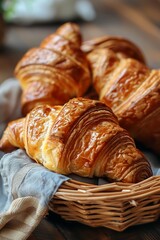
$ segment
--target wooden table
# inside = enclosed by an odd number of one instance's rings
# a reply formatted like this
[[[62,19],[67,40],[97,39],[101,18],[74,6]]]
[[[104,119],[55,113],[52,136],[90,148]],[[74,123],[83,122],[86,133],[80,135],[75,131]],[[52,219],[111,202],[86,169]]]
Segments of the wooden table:
[[[122,232],[117,232],[113,230],[105,228],[100,227],[96,228],[89,227],[85,225],[79,223],[73,222],[68,222],[64,220],[63,220],[58,216],[54,214],[52,214],[43,220],[33,233],[31,237],[27,240],[159,240],[160,238],[160,220],[156,222],[132,227]]]
[[[108,34],[109,35],[119,35],[129,39],[137,44],[142,50],[146,58],[149,67],[154,68],[160,68],[160,13],[158,7],[160,7],[158,0],[127,1],[117,0],[98,0],[100,1],[93,0],[97,15],[96,19],[92,22],[87,22],[79,21],[78,23],[80,26],[84,40]],[[156,240],[160,239],[160,221],[144,225],[136,226],[130,228],[121,233],[105,228],[92,228],[79,223],[67,222],[63,220],[55,214],[51,214],[43,220],[35,230],[28,240],[75,240],[113,240]],[[7,25],[6,28],[6,34],[4,46],[0,51],[0,82],[4,81],[7,78],[13,76],[13,72],[16,64],[21,57],[29,48],[37,46],[45,36],[53,32],[61,23],[51,23],[46,25],[23,26]]]

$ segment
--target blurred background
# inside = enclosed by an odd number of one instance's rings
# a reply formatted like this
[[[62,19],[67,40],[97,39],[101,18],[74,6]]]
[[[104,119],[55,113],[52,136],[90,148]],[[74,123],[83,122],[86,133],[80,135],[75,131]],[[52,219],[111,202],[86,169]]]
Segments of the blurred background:
[[[63,23],[69,21],[75,22],[79,24],[84,40],[85,40],[106,35],[122,36],[132,41],[138,45],[145,55],[148,66],[152,68],[160,68],[160,0],[88,0],[16,0],[0,0],[0,82],[4,81],[5,79],[14,75],[14,69],[16,64],[28,49],[39,45],[43,38],[52,33]]]

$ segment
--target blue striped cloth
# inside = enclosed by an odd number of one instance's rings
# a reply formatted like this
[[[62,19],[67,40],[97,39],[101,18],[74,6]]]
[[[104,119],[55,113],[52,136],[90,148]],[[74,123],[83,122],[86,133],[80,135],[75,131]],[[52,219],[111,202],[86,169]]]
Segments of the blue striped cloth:
[[[4,155],[1,151],[0,154],[0,240],[11,240],[15,239],[22,240],[27,239],[31,233],[48,211],[48,206],[49,202],[54,195],[61,184],[70,178],[51,172],[39,164],[32,161],[27,155],[24,150],[20,150],[20,149]],[[19,117],[20,117],[20,102],[21,90],[18,81],[12,78],[5,81],[0,86],[0,134],[1,136],[8,122]]]
[[[17,198],[22,198],[28,196],[33,196],[39,199],[39,201],[42,206],[46,206],[49,202],[59,187],[63,182],[68,180],[68,177],[50,171],[39,164],[32,161],[27,155],[24,150],[19,149],[3,156],[0,162],[0,194],[1,198],[0,205],[0,213],[5,212],[9,209],[12,201]]]
[[[8,240],[9,239],[14,239],[23,240],[28,238],[28,237],[48,211],[48,205],[51,199],[54,195],[61,184],[69,179],[68,177],[52,172],[48,170],[39,164],[32,161],[27,155],[24,150],[19,149],[3,156],[0,161],[0,239]],[[18,224],[14,224],[17,222],[18,220]]]

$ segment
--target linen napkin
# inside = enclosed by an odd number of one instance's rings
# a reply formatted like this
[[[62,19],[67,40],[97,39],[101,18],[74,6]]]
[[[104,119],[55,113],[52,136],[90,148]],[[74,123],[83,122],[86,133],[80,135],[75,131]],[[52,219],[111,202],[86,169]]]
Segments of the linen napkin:
[[[14,239],[22,240],[27,239],[31,233],[36,227],[48,211],[48,204],[61,184],[69,179],[69,178],[62,175],[51,172],[39,164],[32,161],[27,155],[24,150],[19,149],[8,154],[3,154],[1,151],[0,168],[0,240],[16,240]],[[20,97],[21,91],[18,82],[14,79],[8,79],[0,87],[0,134],[1,134],[9,121],[20,117]]]
[[[21,91],[19,84],[17,80],[13,78],[10,78],[3,82],[0,86],[0,136],[1,136],[3,131],[5,128],[7,123],[10,121],[19,117],[21,117],[20,105],[20,101]]]

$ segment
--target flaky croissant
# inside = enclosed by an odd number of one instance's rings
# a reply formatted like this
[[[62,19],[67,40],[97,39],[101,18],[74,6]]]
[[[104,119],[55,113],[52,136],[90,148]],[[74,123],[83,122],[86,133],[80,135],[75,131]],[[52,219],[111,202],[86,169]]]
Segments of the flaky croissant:
[[[47,168],[61,174],[67,174],[74,173],[83,177],[101,176],[106,177],[110,180],[128,182],[138,182],[153,175],[149,163],[141,152],[136,149],[133,139],[129,135],[126,130],[120,127],[116,118],[111,109],[99,101],[81,98],[73,98],[63,106],[58,106],[40,105],[35,108],[24,118],[11,122],[5,131],[0,143],[0,150],[10,151],[13,146],[21,148],[25,148],[29,156],[36,161],[42,164]]]
[[[111,36],[104,36],[102,37],[96,38],[83,42],[82,46],[81,47],[83,51],[87,54],[88,54],[95,50],[96,49],[109,49],[115,52],[119,58],[133,58],[143,63],[145,63],[144,55],[137,45],[127,39],[121,38],[123,37]]]
[[[128,130],[133,137],[156,152],[160,154],[160,70],[151,70],[143,63],[135,59],[131,58],[130,53],[125,52],[125,57],[121,54],[119,56],[119,50],[113,52],[114,48],[110,49],[104,48],[102,46],[97,48],[93,48],[87,55],[92,68],[93,82],[94,87],[99,95],[99,99],[111,108],[118,118],[120,125],[124,128]],[[122,49],[120,45],[118,49]],[[130,57],[126,57],[128,53]]]
[[[81,35],[79,29],[77,25],[72,23],[67,23],[63,25],[53,34],[44,39],[41,44],[38,48],[34,48],[28,51],[23,57],[17,65],[15,69],[15,75],[20,82],[21,86],[23,90],[22,99],[22,111],[25,115],[27,113],[37,105],[43,103],[48,104],[59,105],[63,104],[69,100],[70,98],[82,96],[86,91],[90,84],[90,73],[86,56],[80,49],[81,43]]]

